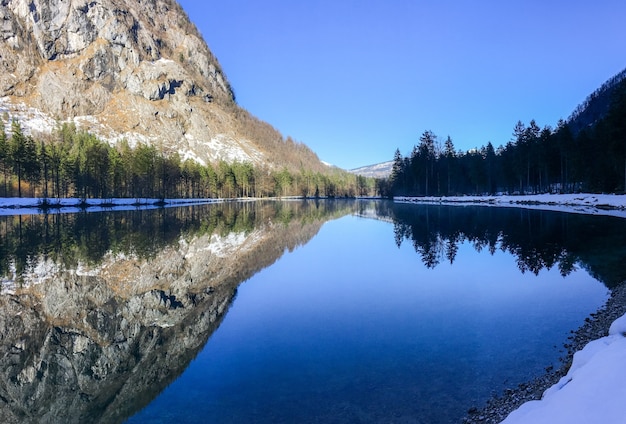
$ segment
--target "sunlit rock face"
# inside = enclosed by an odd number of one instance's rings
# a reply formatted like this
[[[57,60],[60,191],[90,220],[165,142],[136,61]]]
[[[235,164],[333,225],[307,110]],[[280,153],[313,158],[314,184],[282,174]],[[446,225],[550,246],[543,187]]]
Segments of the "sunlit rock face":
[[[20,121],[27,130],[35,133],[52,131],[59,121],[69,121],[100,136],[113,144],[123,138],[133,144],[139,142],[156,145],[167,152],[179,152],[182,157],[208,163],[219,159],[258,162],[268,160],[255,143],[240,133],[233,92],[218,62],[195,27],[175,0],[44,0],[7,0],[0,5],[0,111]]]
[[[81,231],[76,243],[59,247],[59,251],[85,256],[79,249],[89,249],[92,244],[80,245],[82,240],[119,246],[131,239],[136,240],[124,249],[110,248],[100,260],[58,260],[66,253],[54,255],[34,254],[26,257],[24,266],[14,259],[2,281],[0,297],[0,421],[9,423],[26,422],[121,422],[148,403],[186,368],[218,326],[235,295],[238,284],[275,261],[287,250],[292,250],[316,235],[326,216],[303,220],[290,212],[287,219],[272,205],[244,207],[234,213],[196,213],[196,217],[210,216],[191,230],[185,228],[188,220],[177,211],[173,219],[163,219],[155,231],[171,233],[153,248],[139,249],[148,231],[138,228],[136,234],[125,234],[119,227],[126,217],[97,221],[99,226],[112,229],[105,233],[92,222],[79,223],[79,218],[57,216],[52,217],[7,218],[0,233],[3,243],[16,249],[9,256],[17,258],[23,242],[29,240],[29,228],[49,231],[53,228],[71,224]],[[150,225],[157,219],[149,215],[141,218]],[[94,227],[95,235],[82,233],[85,227]],[[219,225],[219,220],[231,222],[230,226]],[[72,229],[58,239],[67,239]],[[33,251],[50,249],[34,247]]]

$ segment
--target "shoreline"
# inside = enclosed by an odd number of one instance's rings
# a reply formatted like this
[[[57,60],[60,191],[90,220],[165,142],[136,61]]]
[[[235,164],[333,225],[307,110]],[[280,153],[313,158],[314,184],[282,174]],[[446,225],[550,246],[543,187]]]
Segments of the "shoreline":
[[[573,361],[574,354],[580,351],[590,342],[608,336],[610,328],[614,321],[626,314],[626,281],[613,289],[608,300],[602,307],[585,319],[584,324],[576,330],[572,330],[567,342],[563,345],[567,352],[564,357],[560,358],[561,366],[555,369],[548,367],[545,373],[530,381],[522,383],[514,388],[505,389],[503,393],[494,396],[486,402],[484,406],[470,408],[462,421],[465,424],[492,424],[501,423],[512,412],[516,410],[523,404],[529,401],[540,400],[546,390],[557,384],[569,371]]]
[[[482,196],[417,197],[401,196],[394,197],[394,202],[401,203],[430,204],[464,206],[505,207],[521,208],[584,214],[613,216],[626,219],[626,195],[579,193],[577,194],[548,194],[526,195],[504,195]]]
[[[285,201],[323,199],[330,199],[325,197],[316,198],[297,196],[286,196],[284,197],[270,197],[260,198],[254,197],[232,198],[168,198],[164,199],[154,198],[57,198],[17,197],[0,197],[0,216],[11,215],[26,215],[48,213],[73,213],[83,211],[92,212],[163,208],[233,202],[248,202],[262,200],[278,200]]]
[[[2,197],[0,200],[0,215],[12,214],[18,214],[22,212],[38,213],[45,212],[62,212],[78,210],[107,210],[121,208],[135,208],[166,207],[210,203],[223,202],[225,199],[206,199],[202,198],[186,199],[131,198],[89,198],[85,199],[77,198],[48,198],[26,197]]]
[[[590,406],[588,400],[602,393],[603,401],[608,404],[621,403],[621,397],[615,398],[616,394],[605,386],[616,383],[603,380],[590,381],[588,375],[580,378],[581,370],[591,362],[595,368],[620,367],[619,373],[623,373],[623,360],[604,364],[602,359],[594,361],[594,354],[612,343],[616,336],[610,334],[611,326],[626,319],[626,281],[610,290],[610,298],[595,312],[590,314],[578,329],[572,330],[567,342],[563,344],[566,352],[560,359],[560,367],[547,366],[544,373],[529,381],[523,382],[516,387],[504,389],[502,393],[494,395],[483,404],[470,408],[460,422],[467,424],[492,424],[505,422],[524,423],[534,423],[538,419],[545,423],[565,421],[572,422],[589,422],[589,410],[585,411],[587,421],[568,409],[575,409],[572,402],[591,408],[591,415],[603,422],[622,422],[606,404]],[[626,195],[600,194],[554,194],[503,196],[419,197],[395,197],[394,202],[401,203],[452,205],[457,206],[509,207],[626,218]],[[626,331],[622,329],[619,337],[626,338]],[[604,412],[597,408],[605,408]],[[575,390],[578,394],[572,395]]]

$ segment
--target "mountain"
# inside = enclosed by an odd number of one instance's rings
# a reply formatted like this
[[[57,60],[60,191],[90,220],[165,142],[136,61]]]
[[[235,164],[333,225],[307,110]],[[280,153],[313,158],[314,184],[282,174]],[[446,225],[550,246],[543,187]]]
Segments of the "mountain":
[[[606,116],[609,111],[613,98],[615,90],[626,77],[626,68],[608,80],[599,88],[587,97],[574,111],[570,116],[567,121],[570,129],[574,135],[578,134],[581,130],[590,128],[601,119]]]
[[[228,162],[241,161],[298,169],[303,166],[316,171],[326,168],[306,145],[285,138],[270,125],[259,120],[237,105],[233,90],[218,61],[180,5],[174,0],[4,0],[0,4],[0,113],[8,130],[12,119],[17,119],[28,134],[51,133],[62,122],[69,122],[100,137],[112,145],[125,138],[132,147],[140,142],[158,147],[167,153],[179,153],[183,159],[193,159],[203,164],[223,160]]]
[[[392,168],[393,161],[389,161],[381,163],[367,166],[365,166],[349,170],[350,173],[366,177],[379,178],[386,178],[390,176]]]

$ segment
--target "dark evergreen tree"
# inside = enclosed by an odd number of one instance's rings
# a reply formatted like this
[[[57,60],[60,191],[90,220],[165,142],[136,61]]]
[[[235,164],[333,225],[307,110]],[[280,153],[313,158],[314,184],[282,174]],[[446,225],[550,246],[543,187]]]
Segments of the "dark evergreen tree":
[[[2,194],[7,197],[8,193],[8,182],[9,174],[11,166],[10,157],[10,148],[7,137],[4,127],[4,122],[0,120],[0,171],[3,177],[3,190]]]
[[[22,182],[24,175],[24,167],[27,160],[26,143],[26,138],[23,133],[21,126],[15,119],[12,123],[12,132],[10,148],[11,163],[14,171],[16,173],[18,185],[18,197],[22,197]]]

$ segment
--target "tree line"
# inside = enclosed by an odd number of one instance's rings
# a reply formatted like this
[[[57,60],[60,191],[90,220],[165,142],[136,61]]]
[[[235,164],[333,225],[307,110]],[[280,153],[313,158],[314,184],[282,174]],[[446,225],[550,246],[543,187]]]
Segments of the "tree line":
[[[24,197],[131,198],[221,198],[292,196],[319,197],[350,197],[370,194],[374,189],[374,182],[339,170],[330,170],[326,173],[308,170],[303,166],[296,171],[283,167],[278,169],[267,166],[255,166],[248,162],[228,163],[224,161],[206,165],[190,160],[182,161],[178,154],[166,155],[153,146],[142,144],[132,147],[124,140],[112,146],[89,133],[77,130],[73,124],[63,124],[56,132],[36,139],[30,135],[26,135],[18,121],[11,122],[11,132],[7,135],[2,124],[0,131],[0,197]]]
[[[449,135],[443,142],[431,131],[424,131],[415,147],[408,156],[403,157],[399,149],[395,151],[392,173],[387,183],[387,193],[391,195],[440,196],[470,194],[529,194],[553,192],[568,193],[584,191],[622,193],[626,191],[626,80],[622,80],[615,89],[607,113],[590,125],[578,130],[574,123],[560,120],[554,129],[549,126],[540,128],[533,119],[527,126],[520,121],[514,126],[512,139],[503,146],[495,148],[491,142],[481,147],[464,152],[456,150]]]

